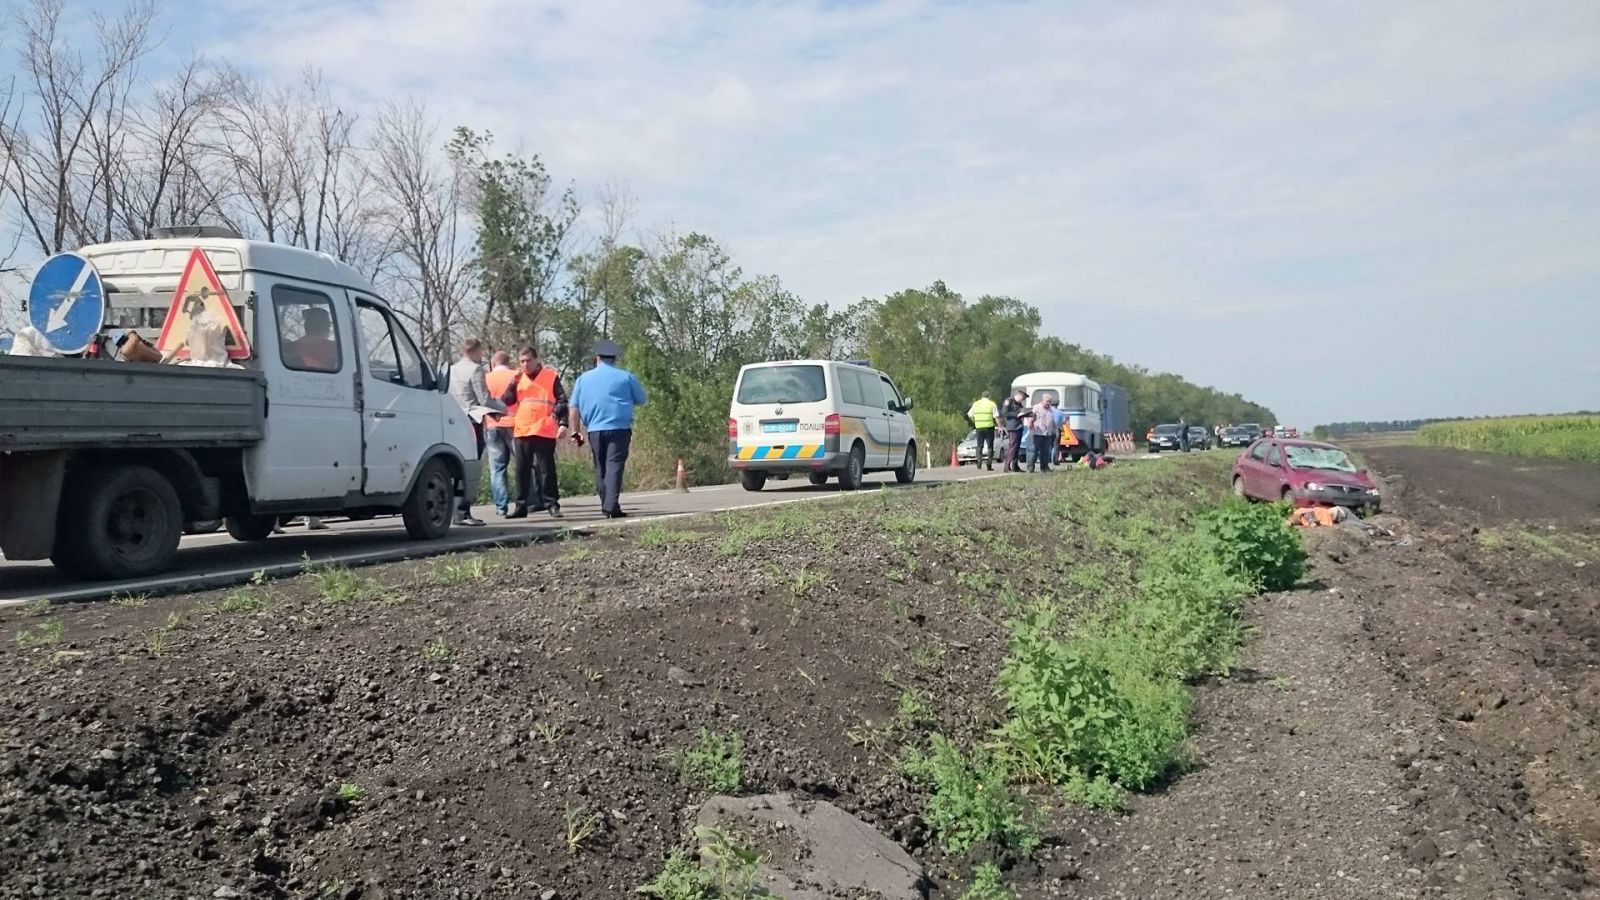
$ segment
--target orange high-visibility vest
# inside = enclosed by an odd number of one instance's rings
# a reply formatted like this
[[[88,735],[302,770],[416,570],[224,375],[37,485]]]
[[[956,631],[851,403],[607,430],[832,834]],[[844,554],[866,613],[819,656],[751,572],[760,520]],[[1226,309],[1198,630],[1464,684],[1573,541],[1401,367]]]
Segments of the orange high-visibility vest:
[[[521,373],[514,369],[497,369],[486,374],[486,383],[490,396],[496,399],[501,398],[514,380],[518,379]],[[507,412],[503,415],[485,417],[485,424],[491,427],[514,428],[517,404],[513,403],[507,407]]]
[[[516,412],[514,418],[514,436],[518,438],[535,437],[557,438],[559,431],[559,424],[554,416],[555,404],[554,385],[559,374],[553,368],[543,367],[531,379],[523,373],[518,382],[516,397]]]

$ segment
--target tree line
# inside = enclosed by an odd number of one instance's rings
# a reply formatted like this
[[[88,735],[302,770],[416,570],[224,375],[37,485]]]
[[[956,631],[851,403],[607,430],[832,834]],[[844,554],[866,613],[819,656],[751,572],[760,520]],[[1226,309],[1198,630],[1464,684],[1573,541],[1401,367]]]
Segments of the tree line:
[[[639,420],[637,483],[664,483],[682,456],[698,481],[724,478],[726,414],[737,369],[746,362],[788,358],[870,358],[916,399],[919,431],[943,448],[966,430],[959,415],[983,389],[1002,393],[1015,375],[1036,370],[1070,370],[1128,388],[1136,430],[1186,414],[1192,422],[1274,421],[1270,411],[1238,396],[1130,365],[1041,333],[1040,312],[1019,299],[981,295],[970,301],[940,282],[842,306],[806,301],[772,275],[746,274],[715,238],[699,233],[646,233],[634,219],[634,201],[622,187],[602,186],[582,201],[576,186],[559,183],[537,154],[503,151],[491,132],[462,126],[446,132],[420,99],[391,100],[365,116],[344,107],[314,70],[287,84],[267,81],[199,56],[156,78],[141,69],[155,45],[156,5],[139,0],[114,17],[69,16],[66,0],[31,0],[0,33],[0,52],[15,53],[19,75],[0,89],[0,269],[90,243],[146,237],[155,226],[218,223],[246,236],[326,252],[364,273],[411,326],[430,359],[443,360],[468,335],[506,349],[533,342],[555,366],[573,372],[599,337],[617,339],[653,396]]]

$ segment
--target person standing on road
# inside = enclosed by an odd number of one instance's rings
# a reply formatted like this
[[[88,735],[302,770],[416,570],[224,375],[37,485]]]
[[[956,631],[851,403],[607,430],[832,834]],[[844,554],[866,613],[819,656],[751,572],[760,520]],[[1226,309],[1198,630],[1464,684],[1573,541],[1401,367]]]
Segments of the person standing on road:
[[[622,518],[626,516],[620,505],[625,465],[631,449],[632,427],[636,408],[647,403],[646,393],[637,377],[616,364],[622,352],[620,346],[609,340],[602,340],[594,346],[595,366],[575,379],[569,414],[569,425],[574,441],[581,446],[586,440],[590,446],[595,471],[596,489],[600,497],[602,512],[608,518]]]
[[[1179,424],[1180,430],[1179,440],[1181,451],[1186,453],[1191,451],[1191,444],[1189,432],[1189,428],[1186,416],[1180,416]]]
[[[1031,417],[1027,406],[1025,393],[1020,389],[1011,393],[1001,408],[1001,414],[1006,431],[1007,441],[1003,464],[1004,472],[1021,472],[1021,464],[1019,456],[1025,424],[1025,417]]]
[[[449,370],[448,391],[465,412],[476,406],[484,406],[490,398],[486,382],[483,350],[481,340],[470,338],[462,342],[461,357]],[[485,523],[473,516],[471,507],[473,499],[463,492],[458,501],[455,524],[466,526],[481,526]],[[485,442],[482,423],[471,419],[470,414],[468,420],[474,432],[477,454],[480,459],[484,456]]]
[[[966,414],[967,419],[976,431],[977,437],[977,455],[975,459],[975,466],[992,470],[996,424],[1000,411],[991,398],[990,392],[986,390],[970,407]]]
[[[538,352],[533,346],[525,346],[518,352],[520,375],[499,399],[508,406],[516,404],[513,428],[516,470],[516,498],[506,517],[510,519],[525,518],[529,511],[546,511],[554,518],[562,518],[555,455],[558,440],[566,429],[561,423],[568,415],[568,400],[556,370],[542,365]]]
[[[485,450],[490,466],[491,496],[497,512],[502,516],[507,515],[510,496],[507,479],[514,446],[515,403],[508,405],[506,414],[486,417],[483,426]],[[491,356],[491,369],[486,376],[486,384],[490,398],[500,398],[511,388],[519,377],[518,370],[512,367],[510,354],[502,349]]]
[[[1054,455],[1059,432],[1054,407],[1054,398],[1047,393],[1032,410],[1032,422],[1030,428],[1032,439],[1032,457],[1027,470],[1032,473],[1036,462],[1041,472],[1048,472]]]

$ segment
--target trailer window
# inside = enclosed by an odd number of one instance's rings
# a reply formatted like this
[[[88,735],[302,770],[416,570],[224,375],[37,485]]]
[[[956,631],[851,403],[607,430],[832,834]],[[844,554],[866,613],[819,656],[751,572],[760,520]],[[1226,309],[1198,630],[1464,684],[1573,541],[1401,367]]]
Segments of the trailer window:
[[[297,371],[323,373],[338,373],[342,367],[342,353],[330,298],[321,293],[287,285],[275,285],[272,290],[273,305],[277,326],[280,356],[286,368]]]

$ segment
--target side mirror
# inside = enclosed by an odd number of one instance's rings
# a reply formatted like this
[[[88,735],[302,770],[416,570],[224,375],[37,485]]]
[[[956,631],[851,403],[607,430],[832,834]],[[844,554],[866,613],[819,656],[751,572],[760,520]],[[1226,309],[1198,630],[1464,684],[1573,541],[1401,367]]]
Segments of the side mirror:
[[[914,402],[913,398],[910,395],[903,398],[901,406],[901,412],[908,412],[913,408]]]

